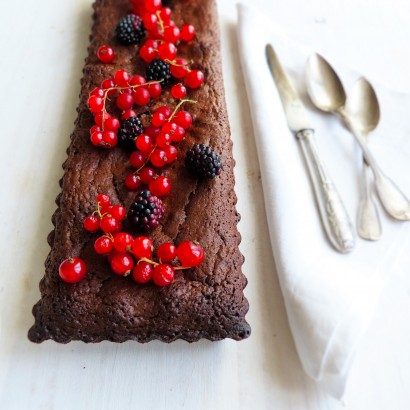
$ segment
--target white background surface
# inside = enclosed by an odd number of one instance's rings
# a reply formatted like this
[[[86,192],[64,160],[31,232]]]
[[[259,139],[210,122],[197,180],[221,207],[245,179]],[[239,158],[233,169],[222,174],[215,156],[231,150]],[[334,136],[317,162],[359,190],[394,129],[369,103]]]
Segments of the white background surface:
[[[33,321],[30,308],[39,298],[38,283],[43,273],[43,263],[49,250],[45,238],[52,227],[50,218],[55,208],[54,199],[59,191],[58,184],[78,101],[79,83],[90,30],[91,1],[77,0],[58,2],[50,0],[0,3],[0,68],[3,95],[1,112],[0,155],[0,267],[0,409],[261,409],[298,410],[347,409],[351,410],[408,409],[410,400],[410,277],[394,277],[383,295],[379,308],[352,371],[345,407],[323,394],[303,372],[291,338],[268,239],[259,171],[245,91],[239,65],[235,32],[236,12],[234,0],[219,0],[219,7],[222,30],[224,71],[228,107],[235,147],[238,205],[242,218],[239,227],[243,237],[241,248],[246,257],[244,270],[250,282],[245,291],[251,306],[247,318],[254,331],[248,340],[238,343],[234,341],[162,344],[156,341],[143,346],[135,343],[87,345],[80,343],[58,345],[50,341],[37,346],[27,341],[26,334]],[[341,60],[380,83],[395,89],[410,92],[410,3],[405,1],[280,0],[247,0],[253,5],[269,13],[274,23],[281,27],[292,37],[316,48],[329,58]]]

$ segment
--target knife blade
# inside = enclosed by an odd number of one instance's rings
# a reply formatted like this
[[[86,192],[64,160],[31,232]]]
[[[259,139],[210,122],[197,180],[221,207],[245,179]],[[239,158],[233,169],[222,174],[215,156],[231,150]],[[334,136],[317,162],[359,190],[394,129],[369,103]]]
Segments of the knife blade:
[[[323,227],[330,242],[336,250],[342,253],[346,253],[352,251],[355,245],[355,235],[351,221],[339,194],[334,184],[326,170],[323,162],[320,156],[314,141],[314,130],[310,122],[305,108],[283,67],[272,45],[268,44],[266,47],[267,61],[278,91],[284,110],[289,129],[294,132],[302,147],[302,151],[304,155],[313,187]]]
[[[283,68],[277,55],[270,43],[267,47],[267,54],[269,66],[277,87],[282,103],[290,130],[296,133],[304,129],[312,129],[307,114],[306,110],[298,96],[297,93]]]

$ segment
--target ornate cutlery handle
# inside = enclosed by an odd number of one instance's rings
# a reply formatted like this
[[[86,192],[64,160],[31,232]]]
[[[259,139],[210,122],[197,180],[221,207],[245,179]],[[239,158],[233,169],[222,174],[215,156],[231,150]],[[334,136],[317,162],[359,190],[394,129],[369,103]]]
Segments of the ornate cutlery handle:
[[[303,151],[308,167],[310,176],[314,189],[323,225],[330,241],[338,252],[346,253],[352,251],[355,245],[355,237],[352,224],[342,201],[333,182],[330,178],[325,169],[322,161],[319,157],[317,149],[314,142],[314,130],[307,129],[297,132],[296,136],[302,144]]]
[[[369,167],[364,159],[363,164],[363,192],[358,211],[357,222],[357,230],[360,237],[369,240],[379,240],[382,234],[382,229],[380,219],[376,205],[371,197],[371,187],[369,175]]]
[[[394,182],[383,173],[369,149],[366,142],[364,134],[360,131],[343,111],[340,114],[353,133],[362,150],[364,158],[374,173],[377,192],[380,200],[387,213],[391,216],[396,219],[405,221],[410,220],[410,201]]]

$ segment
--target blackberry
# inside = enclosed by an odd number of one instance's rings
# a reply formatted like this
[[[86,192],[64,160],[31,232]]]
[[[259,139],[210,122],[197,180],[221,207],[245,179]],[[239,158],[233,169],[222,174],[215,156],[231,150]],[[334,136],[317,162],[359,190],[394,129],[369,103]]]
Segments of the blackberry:
[[[140,17],[134,14],[129,14],[120,20],[116,27],[116,34],[118,42],[123,44],[128,45],[139,43],[144,36],[145,35],[145,31],[142,20]]]
[[[137,136],[144,133],[144,128],[141,121],[138,117],[131,117],[122,121],[120,127],[118,131],[118,144],[124,148],[128,150],[136,150],[135,140]]]
[[[160,59],[154,59],[148,66],[146,70],[146,76],[148,81],[158,81],[163,80],[160,85],[164,86],[168,85],[172,77],[170,69],[170,65],[166,62]]]
[[[221,173],[222,163],[219,156],[209,147],[203,144],[196,144],[187,152],[185,160],[185,164],[188,170],[195,175],[201,178],[213,178]]]
[[[147,190],[143,190],[138,192],[128,212],[128,219],[140,230],[147,231],[159,225],[159,222],[162,218],[165,212],[164,202]]]

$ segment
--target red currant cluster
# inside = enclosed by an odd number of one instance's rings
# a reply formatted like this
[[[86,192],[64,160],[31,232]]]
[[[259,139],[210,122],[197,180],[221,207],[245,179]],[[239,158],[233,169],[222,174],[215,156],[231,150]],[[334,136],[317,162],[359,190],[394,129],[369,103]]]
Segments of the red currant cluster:
[[[94,115],[96,125],[91,128],[90,132],[93,145],[105,148],[112,148],[116,146],[118,141],[117,133],[120,126],[120,121],[115,117],[110,115],[107,111],[107,101],[109,97],[116,98],[116,105],[122,112],[122,119],[126,119],[137,115],[132,109],[134,105],[141,106],[147,105],[152,98],[156,98],[160,96],[162,89],[159,81],[152,81],[146,82],[145,78],[139,75],[131,76],[124,70],[118,70],[115,74],[113,79],[107,79],[102,82],[101,86],[93,89],[90,93],[88,104],[90,110]]]
[[[112,205],[110,197],[105,194],[99,194],[96,199],[97,203],[97,209],[89,216],[84,219],[83,225],[86,230],[90,232],[94,232],[100,229],[107,234],[112,234],[122,230],[122,222],[126,216],[126,209],[120,205]]]
[[[186,132],[192,124],[192,118],[188,111],[179,110],[183,103],[187,102],[196,103],[192,100],[181,100],[174,110],[167,106],[161,106],[155,110],[152,116],[151,125],[145,128],[145,133],[140,135],[136,139],[136,146],[138,150],[134,151],[130,156],[130,164],[137,170],[133,173],[128,175],[125,179],[125,185],[130,190],[139,190],[142,184],[146,184],[153,195],[160,197],[168,194],[171,189],[171,182],[167,177],[157,175],[154,169],[146,165],[150,162],[155,167],[160,168],[175,161],[177,157],[177,150],[173,143],[179,143],[184,137]]]
[[[167,286],[173,281],[175,271],[195,267],[202,263],[204,256],[204,252],[200,246],[191,241],[184,241],[177,247],[172,243],[168,242],[162,243],[156,251],[156,258],[158,262],[153,260],[153,243],[151,239],[145,236],[134,237],[130,234],[122,231],[122,221],[126,215],[126,209],[119,205],[112,205],[109,195],[101,194],[97,196],[97,209],[89,216],[84,219],[83,224],[87,231],[94,232],[100,229],[105,233],[96,239],[94,247],[97,254],[106,255],[112,271],[116,274],[126,276],[132,273],[133,279],[139,283],[146,283],[151,280],[158,286]],[[62,262],[59,269],[60,277],[65,281],[71,283],[79,282],[85,275],[87,270],[84,261],[79,258],[71,258]]]
[[[156,255],[158,262],[153,260],[153,244],[151,239],[145,236],[134,237],[128,233],[122,232],[116,234],[112,239],[108,239],[111,243],[112,249],[108,255],[108,261],[113,272],[119,275],[127,276],[132,273],[132,276],[135,281],[142,284],[152,280],[157,286],[165,286],[170,284],[174,278],[175,271],[195,267],[202,263],[204,256],[204,252],[200,246],[190,241],[184,241],[177,248],[173,243],[167,242],[162,243],[156,250]],[[99,253],[96,246],[96,251]]]
[[[191,88],[196,88],[200,87],[204,80],[204,75],[202,71],[198,70],[192,70],[189,68],[190,64],[185,59],[177,58],[177,45],[181,42],[189,42],[193,40],[195,36],[195,28],[189,24],[185,24],[178,28],[175,24],[171,17],[171,10],[167,7],[162,7],[162,0],[130,0],[134,4],[133,12],[141,17],[144,23],[144,26],[148,33],[147,35],[148,39],[139,50],[140,57],[147,63],[151,63],[155,59],[159,58],[164,61],[170,64],[171,73],[175,78],[184,79],[185,84]],[[184,97],[174,97],[178,99]]]

